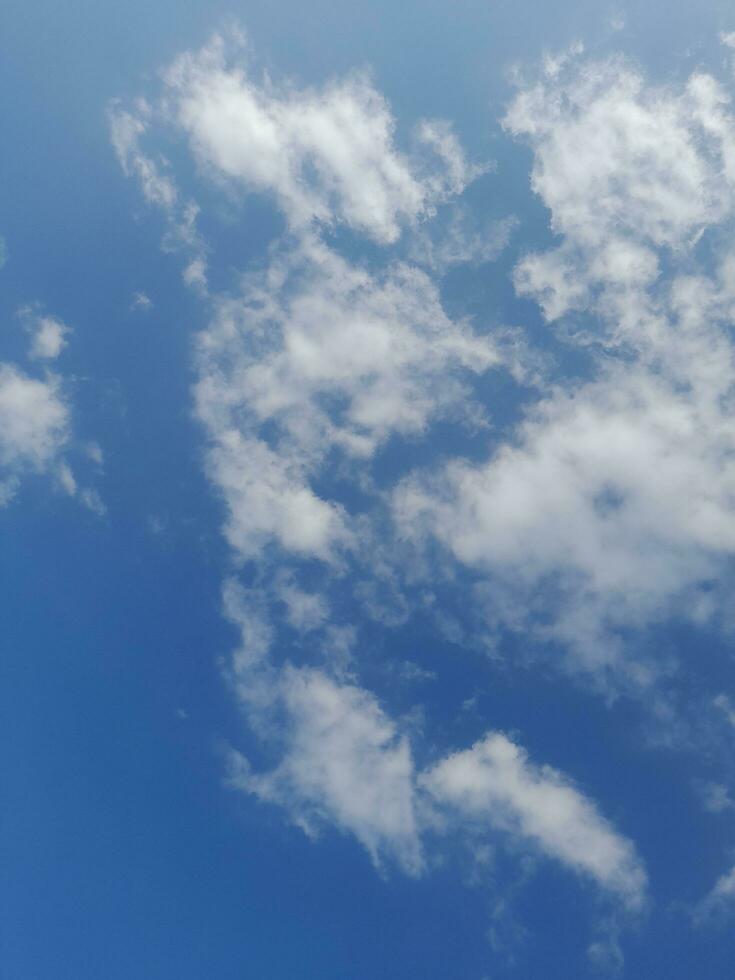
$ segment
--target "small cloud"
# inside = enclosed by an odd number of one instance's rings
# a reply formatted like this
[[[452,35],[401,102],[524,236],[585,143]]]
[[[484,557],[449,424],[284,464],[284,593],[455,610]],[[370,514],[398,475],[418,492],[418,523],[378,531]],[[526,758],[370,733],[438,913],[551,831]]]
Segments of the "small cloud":
[[[712,704],[722,712],[729,725],[735,727],[735,707],[729,697],[725,694],[721,693],[714,698]]]
[[[31,344],[28,355],[33,359],[51,360],[57,358],[61,352],[67,345],[67,336],[72,330],[58,318],[54,316],[42,313],[38,305],[30,305],[21,308],[18,313],[26,331],[31,336]]]
[[[59,483],[63,490],[70,496],[75,496],[77,489],[77,485],[72,471],[67,463],[61,462],[58,468],[57,475]]]
[[[610,15],[609,23],[610,29],[615,32],[622,31],[626,25],[626,21],[625,14],[620,11],[615,11]]]
[[[98,443],[94,441],[89,441],[85,447],[85,451],[88,457],[95,463],[100,466],[103,464],[104,458],[102,449]]]
[[[176,714],[179,719],[183,721],[189,719],[189,714],[184,708],[180,707],[176,709]]]
[[[727,787],[718,783],[710,782],[705,783],[698,787],[704,809],[708,812],[713,813],[721,813],[732,808],[735,805],[728,792]]]
[[[0,269],[2,269],[7,262],[9,254],[6,241],[3,236],[0,236]]]
[[[197,290],[206,291],[207,286],[206,265],[206,261],[201,257],[196,257],[187,265],[183,272],[183,279],[186,285]]]
[[[107,508],[101,498],[97,490],[90,488],[85,488],[79,492],[79,498],[83,505],[97,516],[102,518],[107,512]]]
[[[130,309],[134,311],[148,312],[152,308],[153,304],[148,295],[145,292],[140,291],[133,293]]]
[[[163,516],[155,514],[150,514],[147,518],[147,525],[150,532],[155,535],[158,535],[162,533],[166,530],[168,523],[167,519]]]

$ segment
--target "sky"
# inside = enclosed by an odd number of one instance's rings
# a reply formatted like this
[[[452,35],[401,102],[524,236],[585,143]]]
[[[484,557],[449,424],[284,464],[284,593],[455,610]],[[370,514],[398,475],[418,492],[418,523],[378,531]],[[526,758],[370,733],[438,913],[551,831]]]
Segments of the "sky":
[[[729,4],[545,2],[530,0],[384,3],[200,2],[6,2],[0,11],[0,102],[5,145],[0,164],[0,598],[2,613],[0,976],[7,980],[264,978],[483,980],[529,977],[724,978],[735,960],[735,621],[735,251],[735,18]]]

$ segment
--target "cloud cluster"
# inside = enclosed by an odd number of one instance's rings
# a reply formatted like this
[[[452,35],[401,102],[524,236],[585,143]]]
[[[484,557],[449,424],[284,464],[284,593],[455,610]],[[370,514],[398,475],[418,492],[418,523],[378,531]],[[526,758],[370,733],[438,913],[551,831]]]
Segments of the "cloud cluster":
[[[422,772],[416,768],[408,736],[388,716],[371,693],[353,683],[337,680],[321,670],[274,665],[271,655],[274,637],[263,596],[246,591],[234,580],[227,581],[224,598],[226,615],[240,630],[242,642],[232,660],[231,682],[259,731],[280,745],[283,757],[275,769],[258,773],[237,750],[228,750],[229,785],[286,808],[294,822],[313,837],[327,824],[355,835],[379,868],[390,858],[412,876],[425,871],[426,838],[436,834],[437,829],[457,835],[498,834],[587,878],[628,911],[641,911],[646,899],[647,876],[633,845],[601,816],[595,804],[565,776],[551,767],[535,765],[519,746],[502,733],[492,732],[470,749],[449,755]]]
[[[514,271],[518,293],[535,298],[567,343],[582,345],[593,361],[593,378],[557,384],[529,413],[512,440],[479,465],[454,460],[442,472],[411,476],[394,494],[394,514],[403,537],[439,539],[455,558],[478,574],[478,597],[487,621],[561,644],[575,666],[607,676],[618,665],[635,684],[650,680],[651,669],[626,657],[616,634],[622,629],[645,627],[676,611],[698,621],[718,613],[716,592],[735,547],[735,470],[733,466],[733,347],[727,326],[734,312],[735,263],[715,235],[732,214],[735,173],[735,126],[724,92],[712,77],[697,73],[679,88],[655,89],[621,59],[600,63],[569,61],[517,96],[504,120],[509,131],[528,140],[534,152],[533,186],[550,211],[552,227],[562,239],[558,248],[525,256]],[[710,234],[716,262],[698,262],[697,244]]]
[[[23,479],[33,474],[52,476],[57,486],[70,496],[76,496],[85,507],[102,514],[104,507],[96,489],[79,487],[64,453],[69,449],[72,433],[72,410],[65,383],[61,375],[46,368],[42,375],[32,375],[16,363],[0,362],[0,507],[8,505],[16,495]],[[17,315],[30,339],[28,357],[32,362],[48,362],[57,359],[66,346],[70,328],[57,317],[44,312],[37,303],[20,309]]]
[[[325,558],[349,541],[348,517],[340,506],[317,495],[311,482],[338,454],[359,470],[393,436],[418,437],[437,419],[449,416],[470,421],[478,411],[468,380],[514,358],[514,348],[493,337],[476,333],[469,324],[451,320],[444,312],[435,283],[417,267],[396,263],[377,275],[346,260],[310,236],[275,258],[265,273],[246,277],[240,296],[222,299],[210,327],[199,338],[196,410],[211,436],[208,471],[228,503],[227,538],[244,558],[256,557],[271,538],[288,551]]]

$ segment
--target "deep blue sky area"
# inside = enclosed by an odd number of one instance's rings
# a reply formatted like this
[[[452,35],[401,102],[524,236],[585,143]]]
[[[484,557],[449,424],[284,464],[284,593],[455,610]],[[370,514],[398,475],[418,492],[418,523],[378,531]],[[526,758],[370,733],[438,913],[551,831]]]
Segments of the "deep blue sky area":
[[[712,700],[735,689],[730,569],[707,563],[708,588],[725,610],[703,623],[660,601],[650,622],[616,623],[615,638],[636,662],[663,665],[648,693],[603,686],[571,667],[562,641],[542,639],[546,606],[516,630],[507,620],[492,630],[478,607],[483,570],[442,557],[436,584],[408,575],[403,594],[413,611],[394,622],[366,616],[355,582],[367,581],[379,564],[317,567],[308,557],[282,559],[294,581],[328,583],[330,608],[358,631],[358,680],[410,741],[416,773],[500,730],[524,748],[535,765],[559,769],[633,849],[648,879],[644,910],[620,910],[598,881],[552,856],[534,839],[474,815],[461,835],[430,821],[422,832],[426,867],[413,877],[390,859],[376,863],[339,819],[321,818],[313,838],[302,831],[292,803],[276,806],[224,785],[223,744],[235,744],[259,772],[276,767],[288,748],[288,728],[265,740],[241,708],[226,675],[238,631],[222,614],[222,582],[233,573],[246,588],[280,581],[278,558],[239,557],[222,531],[228,503],[204,462],[207,434],[193,404],[197,337],[211,319],[213,304],[182,284],[182,251],[162,248],[168,220],[123,173],[110,141],[108,110],[114,99],[158,98],[161,69],[235,23],[247,34],[252,71],[307,89],[367,67],[396,119],[395,144],[405,149],[420,118],[447,118],[470,160],[494,161],[494,169],[464,191],[463,203],[486,223],[514,215],[518,223],[495,261],[458,266],[436,280],[445,311],[487,335],[502,327],[520,328],[552,379],[548,388],[498,370],[477,378],[474,394],[492,424],[473,430],[451,414],[413,435],[387,439],[355,484],[336,465],[313,477],[319,493],[359,510],[372,486],[380,503],[399,480],[457,457],[476,466],[521,441],[518,421],[550,391],[598,376],[598,347],[566,345],[544,320],[539,303],[513,289],[513,269],[529,253],[558,246],[546,204],[529,186],[534,151],[499,125],[514,92],[513,68],[531,74],[543,55],[581,40],[591,61],[622,50],[652,83],[678,84],[697,68],[727,79],[727,55],[717,35],[735,29],[733,7],[724,3],[467,0],[354,3],[198,0],[112,3],[5,0],[0,11],[0,232],[8,254],[0,273],[0,359],[41,380],[56,372],[73,417],[64,456],[79,486],[95,487],[101,509],[62,492],[54,467],[23,473],[17,494],[0,512],[0,780],[0,977],[4,980],[485,980],[619,975],[632,980],[719,980],[734,973],[735,943],[726,908],[698,919],[696,910],[735,860],[733,805],[704,806],[704,784],[733,787],[733,728]],[[269,194],[228,193],[169,131],[147,148],[168,157],[183,194],[197,197],[213,293],[236,295],[242,272],[263,267],[286,222]],[[20,310],[29,304],[69,325],[68,344],[52,364],[32,359]],[[349,230],[333,234],[347,260],[369,265],[408,255],[401,241],[382,249]],[[280,624],[273,662],[311,663],[315,636]],[[554,571],[541,584],[517,575],[517,603],[528,606],[556,584]],[[438,627],[437,606],[465,628],[466,643]],[[585,952],[600,936],[612,951],[596,965]],[[406,661],[428,673],[409,682]]]

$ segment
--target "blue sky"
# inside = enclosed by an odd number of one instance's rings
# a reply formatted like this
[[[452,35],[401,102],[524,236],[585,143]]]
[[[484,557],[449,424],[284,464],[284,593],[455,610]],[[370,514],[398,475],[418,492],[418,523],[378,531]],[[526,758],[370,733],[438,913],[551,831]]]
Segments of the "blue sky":
[[[735,910],[735,679],[732,608],[735,531],[733,445],[735,146],[735,20],[725,4],[491,2],[375,4],[210,3],[8,4],[0,11],[0,97],[5,134],[0,191],[0,505],[3,625],[1,975],[9,978],[281,978],[720,977],[732,971]]]

